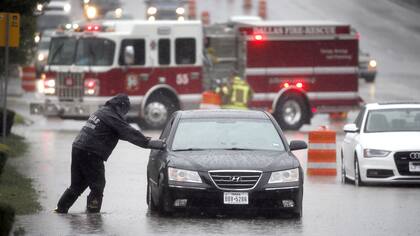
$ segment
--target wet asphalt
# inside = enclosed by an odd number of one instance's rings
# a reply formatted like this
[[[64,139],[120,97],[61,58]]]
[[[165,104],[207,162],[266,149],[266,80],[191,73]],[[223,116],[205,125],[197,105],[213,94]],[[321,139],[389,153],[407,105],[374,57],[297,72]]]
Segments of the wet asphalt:
[[[107,183],[104,194],[103,213],[90,215],[84,213],[87,191],[82,195],[67,215],[58,215],[51,212],[61,194],[70,183],[70,159],[71,143],[83,124],[79,121],[48,119],[40,117],[30,117],[33,121],[32,125],[15,127],[13,131],[26,137],[32,146],[24,158],[10,160],[21,172],[34,179],[35,188],[40,191],[40,200],[43,210],[37,214],[18,216],[15,229],[23,231],[28,235],[227,235],[419,235],[420,227],[417,220],[420,210],[420,188],[416,186],[371,186],[358,188],[350,184],[342,184],[338,176],[332,177],[305,176],[303,216],[301,220],[268,218],[258,215],[240,215],[216,216],[180,214],[173,217],[161,217],[148,211],[145,199],[146,187],[146,168],[149,151],[134,146],[123,141],[119,144],[106,164],[106,173]],[[377,59],[379,72],[375,84],[368,84],[361,80],[359,86],[362,97],[367,102],[380,101],[420,99],[420,73],[418,69],[420,62],[420,13],[397,5],[397,1],[375,0],[296,0],[292,1],[280,0],[268,0],[268,15],[270,19],[285,20],[305,20],[312,19],[337,20],[351,23],[361,34],[361,47],[368,51]],[[241,0],[203,0],[198,3],[198,10],[209,9],[211,21],[225,21],[229,15],[241,14]],[[325,124],[337,132],[337,148],[343,139],[342,126],[354,119],[356,112],[352,112],[347,120],[339,121],[330,121],[326,115],[317,115],[309,126],[305,126],[298,132],[286,132],[287,140],[298,139],[307,140],[307,132]],[[10,99],[11,106],[23,114],[27,113],[27,103],[31,97],[25,95],[22,99]],[[128,0],[124,3],[133,14],[142,14],[144,10],[137,0]],[[296,153],[302,165],[306,167],[307,151],[297,151]],[[159,131],[146,131],[147,135],[155,137],[159,136]]]

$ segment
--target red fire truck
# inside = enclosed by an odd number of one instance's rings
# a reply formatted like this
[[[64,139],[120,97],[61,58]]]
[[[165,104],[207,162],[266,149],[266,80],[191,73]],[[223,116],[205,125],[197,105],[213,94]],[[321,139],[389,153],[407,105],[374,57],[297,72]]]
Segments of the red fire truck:
[[[127,118],[135,118],[152,127],[163,127],[171,113],[179,109],[193,109],[199,107],[202,92],[211,88],[213,81],[231,76],[233,71],[247,80],[255,93],[250,106],[256,109],[263,109],[271,111],[283,129],[299,129],[304,123],[309,123],[312,116],[316,113],[348,111],[359,106],[361,102],[358,92],[358,34],[348,25],[335,22],[296,22],[248,20],[236,21],[204,27],[199,21],[105,21],[81,26],[75,31],[57,33],[51,40],[50,55],[46,70],[42,77],[44,88],[45,102],[31,104],[31,113],[68,118],[86,117],[113,95],[123,92],[129,95],[133,105]]]

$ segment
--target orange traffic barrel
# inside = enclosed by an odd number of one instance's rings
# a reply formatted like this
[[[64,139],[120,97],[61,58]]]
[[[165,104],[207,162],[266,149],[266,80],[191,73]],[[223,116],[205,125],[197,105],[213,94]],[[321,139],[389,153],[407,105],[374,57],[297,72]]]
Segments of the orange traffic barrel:
[[[26,66],[22,68],[22,70],[21,85],[23,90],[27,92],[34,92],[36,89],[36,71],[34,66]]]
[[[332,112],[334,113],[329,113],[329,118],[332,120],[346,120],[348,115],[348,113],[346,112]]]
[[[192,20],[195,19],[196,19],[197,15],[196,14],[196,0],[189,0],[188,5],[188,18]]]
[[[252,0],[244,0],[243,3],[243,8],[248,9],[252,8]]]
[[[210,16],[208,11],[203,11],[201,15],[201,18],[203,25],[209,25],[210,21]]]
[[[202,100],[200,105],[200,109],[219,109],[221,106],[221,100],[220,95],[212,91],[204,91],[202,95]]]
[[[308,162],[307,163],[307,175],[337,175],[336,166],[336,132],[331,130],[323,129],[309,132]]]
[[[267,18],[267,14],[266,9],[267,11],[267,5],[266,0],[259,0],[258,10],[258,14],[262,19],[266,19]]]

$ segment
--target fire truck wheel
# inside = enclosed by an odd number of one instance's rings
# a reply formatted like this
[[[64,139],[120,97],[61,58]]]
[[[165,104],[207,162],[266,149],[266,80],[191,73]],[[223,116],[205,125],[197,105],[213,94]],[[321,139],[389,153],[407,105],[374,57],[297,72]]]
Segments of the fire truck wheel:
[[[276,110],[274,115],[281,128],[284,130],[298,130],[305,122],[308,118],[308,110],[303,97],[300,95],[295,93],[292,93],[282,96],[277,105]]]
[[[171,115],[175,110],[168,99],[165,97],[161,97],[159,98],[153,98],[148,101],[146,106],[145,109],[144,116],[144,120],[147,126],[150,128],[156,129],[163,128],[166,124],[168,120]]]

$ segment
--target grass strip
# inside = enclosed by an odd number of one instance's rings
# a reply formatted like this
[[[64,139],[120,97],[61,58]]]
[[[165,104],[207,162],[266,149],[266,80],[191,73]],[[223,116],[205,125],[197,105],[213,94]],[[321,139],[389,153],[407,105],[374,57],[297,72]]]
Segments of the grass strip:
[[[12,166],[6,163],[5,167],[4,172],[0,178],[0,202],[8,203],[15,209],[17,214],[29,214],[34,213],[41,209],[41,206],[38,201],[38,194],[33,187],[31,179],[26,177],[21,174]]]

